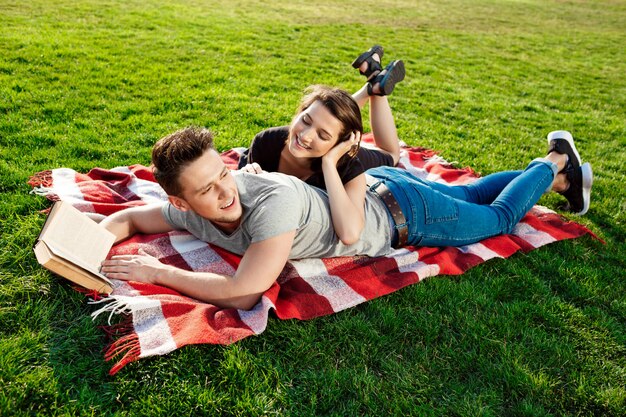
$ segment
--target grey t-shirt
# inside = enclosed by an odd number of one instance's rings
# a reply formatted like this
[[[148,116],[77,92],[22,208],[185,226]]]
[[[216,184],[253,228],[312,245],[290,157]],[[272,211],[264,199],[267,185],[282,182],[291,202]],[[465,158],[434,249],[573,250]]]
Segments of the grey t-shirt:
[[[389,224],[389,215],[382,201],[368,191],[365,200],[365,226],[359,241],[351,245],[344,245],[335,234],[331,218],[327,195],[325,191],[308,185],[297,178],[279,173],[250,174],[238,171],[233,173],[239,192],[239,196],[243,209],[242,221],[237,229],[230,234],[226,234],[207,220],[190,211],[180,211],[170,204],[165,204],[162,211],[165,218],[174,228],[187,230],[200,240],[211,243],[242,256],[251,243],[262,241],[293,230],[297,231],[290,254],[288,259],[319,258],[360,255],[381,256],[391,252],[391,232]]]

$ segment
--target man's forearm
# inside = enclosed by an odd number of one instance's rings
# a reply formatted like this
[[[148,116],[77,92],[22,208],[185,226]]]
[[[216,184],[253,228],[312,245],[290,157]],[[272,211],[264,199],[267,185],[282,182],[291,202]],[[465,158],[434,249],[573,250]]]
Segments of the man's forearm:
[[[232,307],[248,309],[255,305],[265,288],[255,281],[244,281],[235,276],[229,276],[206,272],[189,271],[162,263],[156,258],[141,252],[135,255],[117,255],[103,262],[101,270],[108,278],[150,283],[165,286],[191,297],[222,307]]]
[[[206,272],[187,271],[171,266],[158,267],[157,273],[152,282],[169,287],[187,295],[222,307],[233,307],[246,310],[252,308],[259,300],[263,293],[271,287],[283,269],[288,258],[295,234],[295,230],[293,230],[271,238],[251,244],[243,256],[236,271],[233,276],[229,276]]]
[[[117,243],[130,237],[136,233],[136,230],[132,222],[132,219],[126,209],[109,216],[100,222],[100,225],[113,233],[116,237],[115,243]]]
[[[228,308],[233,307],[247,310],[253,307],[258,301],[263,292],[257,288],[253,288],[242,283],[235,277],[206,272],[197,272],[184,270],[171,266],[167,266],[155,279],[155,284],[166,286],[182,293],[196,299],[213,304],[220,307]]]
[[[168,224],[164,218],[161,209],[163,204],[155,204],[128,208],[115,213],[109,216],[100,222],[101,225],[116,235],[116,242],[124,240],[130,237],[136,233],[143,233],[150,234],[167,232],[172,230],[172,227]]]
[[[151,283],[168,287],[191,297],[222,307],[233,307],[241,309],[250,309],[256,304],[264,292],[272,286],[283,269],[288,257],[295,234],[295,229],[271,238],[251,244],[239,263],[239,267],[233,276],[222,275],[208,272],[189,271],[161,263],[155,258],[141,251],[135,255],[117,255],[103,262],[101,270],[108,278]],[[138,227],[138,232],[144,232],[144,228]]]

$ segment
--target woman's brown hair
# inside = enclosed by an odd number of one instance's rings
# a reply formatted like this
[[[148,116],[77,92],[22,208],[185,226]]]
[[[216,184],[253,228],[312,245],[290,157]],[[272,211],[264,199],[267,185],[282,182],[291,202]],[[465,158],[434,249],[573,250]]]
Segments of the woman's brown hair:
[[[357,103],[349,93],[342,89],[321,85],[314,85],[309,87],[305,91],[306,93],[300,103],[297,114],[299,114],[307,109],[317,101],[321,102],[330,113],[341,122],[342,126],[336,145],[349,139],[352,132],[358,132],[363,133],[363,126],[360,109]],[[356,156],[360,143],[358,143],[353,148],[344,155],[338,162],[338,167],[343,165]],[[314,171],[318,171],[321,167],[321,158],[316,158],[312,163],[311,167]]]

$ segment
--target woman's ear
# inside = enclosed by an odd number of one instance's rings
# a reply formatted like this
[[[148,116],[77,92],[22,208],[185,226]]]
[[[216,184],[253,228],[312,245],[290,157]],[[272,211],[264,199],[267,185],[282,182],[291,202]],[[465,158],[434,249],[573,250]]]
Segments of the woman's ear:
[[[177,196],[171,196],[171,194],[168,198],[169,202],[177,209],[181,211],[186,211],[190,210],[190,207],[188,203],[183,199]]]

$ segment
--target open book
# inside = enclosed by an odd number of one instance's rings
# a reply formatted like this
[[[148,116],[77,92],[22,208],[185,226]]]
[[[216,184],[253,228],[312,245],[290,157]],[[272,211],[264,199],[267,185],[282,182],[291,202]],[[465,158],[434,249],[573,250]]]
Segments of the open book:
[[[34,251],[38,262],[47,269],[85,288],[108,294],[113,290],[111,281],[99,272],[101,262],[105,259],[115,240],[115,235],[105,229],[67,202],[57,201],[53,206],[34,246]]]

